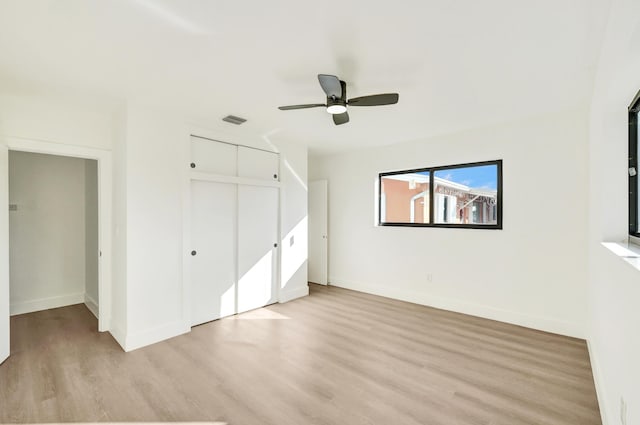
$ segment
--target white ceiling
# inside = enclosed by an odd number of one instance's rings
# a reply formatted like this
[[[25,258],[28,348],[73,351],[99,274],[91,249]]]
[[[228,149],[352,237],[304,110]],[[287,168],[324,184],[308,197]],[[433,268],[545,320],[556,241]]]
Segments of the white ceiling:
[[[106,99],[131,99],[175,107],[191,114],[218,119],[230,113],[246,118],[248,131],[307,143],[313,153],[327,153],[419,139],[573,107],[588,102],[610,0],[425,0],[417,1],[331,0],[319,1],[287,0],[0,0],[0,92],[34,92],[54,89]],[[386,92],[399,92],[400,102],[392,106],[350,108],[351,123],[337,127],[323,108],[280,112],[276,106],[303,103],[322,103],[325,99],[316,79],[318,73],[334,74],[347,82],[349,97]]]

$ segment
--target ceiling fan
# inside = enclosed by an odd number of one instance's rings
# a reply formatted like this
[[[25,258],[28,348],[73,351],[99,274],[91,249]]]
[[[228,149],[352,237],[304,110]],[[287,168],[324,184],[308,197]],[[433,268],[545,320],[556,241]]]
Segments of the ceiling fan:
[[[346,83],[334,75],[319,74],[318,79],[321,86],[327,97],[326,104],[309,104],[281,106],[277,109],[286,110],[302,109],[318,107],[326,107],[327,112],[331,114],[335,125],[340,125],[349,122],[349,116],[347,112],[347,106],[374,106],[394,104],[398,103],[399,95],[396,93],[390,93],[371,95],[347,99]]]

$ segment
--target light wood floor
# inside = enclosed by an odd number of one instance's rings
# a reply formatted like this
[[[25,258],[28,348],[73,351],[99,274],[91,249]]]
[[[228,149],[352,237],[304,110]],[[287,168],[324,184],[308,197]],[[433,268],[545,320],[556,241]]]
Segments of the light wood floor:
[[[12,317],[12,355],[0,368],[0,423],[123,421],[221,421],[233,425],[371,424],[420,425],[482,424],[487,425],[580,425],[601,424],[585,341],[336,288],[311,285],[311,296],[200,326],[188,334],[126,354],[109,335],[96,333],[97,323],[84,304]]]

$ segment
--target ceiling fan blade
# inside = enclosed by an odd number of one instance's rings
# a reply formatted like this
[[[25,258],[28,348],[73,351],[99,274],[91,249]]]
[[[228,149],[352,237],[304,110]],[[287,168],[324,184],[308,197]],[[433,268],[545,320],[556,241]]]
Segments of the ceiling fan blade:
[[[349,122],[349,116],[347,112],[345,112],[341,114],[334,114],[332,115],[335,125],[340,125]]]
[[[399,96],[397,93],[388,93],[386,94],[381,94],[365,96],[353,98],[348,100],[348,106],[375,106],[382,105],[395,104],[398,102]]]
[[[304,104],[300,105],[296,105],[282,106],[278,107],[278,109],[283,110],[289,110],[302,109],[318,107],[326,107],[326,105],[324,104]]]
[[[338,99],[342,99],[342,86],[340,81],[337,76],[323,74],[319,74],[318,77],[319,82],[324,92],[326,93],[327,97],[334,97]]]

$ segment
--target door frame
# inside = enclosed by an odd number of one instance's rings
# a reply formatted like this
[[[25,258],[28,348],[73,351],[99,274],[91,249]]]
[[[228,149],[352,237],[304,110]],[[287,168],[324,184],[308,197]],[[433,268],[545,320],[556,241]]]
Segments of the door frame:
[[[0,171],[6,169],[7,178],[0,178],[0,211],[0,316],[0,365],[10,356],[10,304],[9,295],[10,291],[9,280],[9,213],[8,209],[9,199],[8,194],[9,190],[8,179],[8,149],[1,138],[0,141]]]
[[[95,160],[97,161],[98,201],[98,245],[99,249],[98,270],[99,311],[98,318],[98,328],[99,332],[109,331],[111,327],[111,290],[112,282],[111,269],[112,235],[112,162],[110,151],[102,149],[37,140],[14,137],[4,137],[3,141],[10,151],[15,151],[45,154]]]

